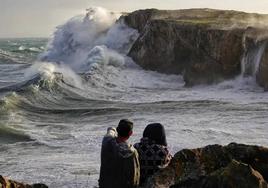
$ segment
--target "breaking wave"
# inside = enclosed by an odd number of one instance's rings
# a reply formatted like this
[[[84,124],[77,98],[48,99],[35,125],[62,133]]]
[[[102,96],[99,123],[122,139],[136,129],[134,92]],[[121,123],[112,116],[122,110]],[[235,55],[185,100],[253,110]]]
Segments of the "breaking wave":
[[[97,7],[88,9],[85,15],[76,16],[57,28],[45,51],[36,58],[39,50],[43,50],[44,43],[36,41],[10,41],[8,49],[0,48],[0,144],[3,144],[7,152],[3,152],[3,160],[7,167],[3,173],[14,174],[27,182],[40,180],[48,183],[50,187],[63,187],[68,184],[72,187],[92,187],[97,184],[99,165],[99,153],[102,136],[108,126],[113,126],[122,118],[132,118],[135,123],[135,133],[132,138],[133,143],[139,140],[145,125],[149,123],[160,122],[166,126],[169,144],[173,152],[185,147],[189,148],[212,143],[226,144],[231,141],[236,141],[257,144],[267,144],[267,103],[268,97],[256,83],[254,79],[263,51],[263,44],[258,45],[253,49],[244,55],[242,74],[235,79],[208,86],[184,87],[184,82],[182,76],[161,74],[156,72],[144,70],[137,65],[127,55],[130,48],[139,35],[137,31],[126,26],[118,14]],[[88,183],[88,177],[80,174],[81,170],[90,173]],[[17,65],[18,61],[26,64]],[[0,42],[0,47],[6,44]],[[34,56],[35,62],[30,61]],[[41,174],[35,172],[40,169]],[[79,186],[74,184],[80,182]]]
[[[50,42],[47,51],[39,57],[43,61],[56,62],[59,64],[64,64],[69,66],[76,72],[85,73],[95,64],[104,64],[108,65],[110,64],[119,66],[124,64],[125,56],[132,44],[138,36],[138,32],[135,30],[128,27],[121,21],[116,22],[116,21],[120,15],[108,11],[102,8],[98,7],[94,8],[88,9],[86,15],[82,15],[74,17],[68,21],[63,25],[58,27],[53,38]]]

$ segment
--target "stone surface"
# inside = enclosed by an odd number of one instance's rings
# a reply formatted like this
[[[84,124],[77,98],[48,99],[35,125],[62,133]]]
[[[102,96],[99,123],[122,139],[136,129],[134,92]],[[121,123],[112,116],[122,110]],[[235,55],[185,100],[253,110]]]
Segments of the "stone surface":
[[[19,182],[14,181],[0,175],[0,188],[47,188],[49,187],[44,184],[33,184],[31,185]]]
[[[167,168],[160,171],[149,180],[147,187],[162,188],[160,187],[187,188],[219,188],[228,187],[232,188],[239,187],[249,187],[267,188],[268,186],[267,182],[268,178],[268,148],[233,143],[226,146],[215,145],[207,146],[203,148],[193,149],[185,149],[175,154],[175,155],[170,164]]]
[[[268,19],[268,15],[251,14],[242,12],[232,11],[226,11],[207,9],[174,10],[170,11],[151,9],[136,11],[122,17],[129,26],[136,29],[140,32],[140,36],[133,45],[128,55],[138,64],[145,69],[157,71],[162,73],[173,74],[183,74],[186,85],[190,86],[198,84],[209,84],[222,81],[223,80],[233,78],[241,73],[241,63],[249,45],[245,45],[246,38],[250,38],[253,42],[267,39],[267,30],[263,28]]]

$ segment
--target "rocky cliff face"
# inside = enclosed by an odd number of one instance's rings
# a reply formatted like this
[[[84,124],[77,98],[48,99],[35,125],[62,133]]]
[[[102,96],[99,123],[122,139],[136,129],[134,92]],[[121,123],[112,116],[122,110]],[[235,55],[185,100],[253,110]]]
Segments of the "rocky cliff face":
[[[268,15],[249,14],[241,12],[231,11],[225,11],[206,9],[195,9],[166,11],[162,10],[151,9],[136,11],[123,17],[127,25],[140,31],[140,36],[134,44],[128,55],[143,68],[169,74],[183,74],[186,85],[190,86],[197,84],[208,84],[235,77],[241,73],[241,63],[245,54],[248,51],[246,41],[253,41],[253,43],[268,39],[266,30],[262,29],[268,19]],[[266,79],[261,75],[259,83]],[[259,73],[263,76],[262,69]],[[264,67],[265,62],[260,68]]]
[[[215,145],[207,146],[203,148],[193,149],[185,149],[177,153],[176,153],[169,166],[156,174],[151,178],[147,184],[147,188],[160,188],[164,187],[181,188],[226,188],[224,187],[233,188],[268,188],[268,148],[238,144],[233,143],[226,146]]]

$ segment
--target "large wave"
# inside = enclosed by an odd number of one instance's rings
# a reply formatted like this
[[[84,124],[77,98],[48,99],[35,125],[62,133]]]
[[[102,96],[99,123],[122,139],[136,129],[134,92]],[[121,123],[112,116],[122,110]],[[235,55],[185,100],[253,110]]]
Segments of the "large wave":
[[[137,31],[126,26],[121,20],[117,21],[120,15],[106,10],[99,7],[88,9],[86,15],[80,15],[72,18],[64,24],[58,27],[53,38],[50,42],[47,51],[39,57],[43,61],[56,62],[59,64],[64,64],[69,66],[76,72],[87,72],[93,64],[104,64],[123,65],[125,60],[124,57],[132,44],[138,36],[138,32]]]
[[[55,87],[68,93],[75,93],[79,96],[84,98],[96,100],[118,100],[126,102],[143,102],[154,101],[177,100],[186,100],[186,96],[189,100],[195,99],[210,98],[214,99],[217,92],[217,99],[233,98],[237,90],[246,92],[250,91],[259,91],[260,88],[256,85],[255,77],[265,44],[261,44],[244,55],[242,63],[242,74],[233,80],[224,82],[213,86],[198,86],[193,89],[201,92],[192,92],[187,88],[183,88],[184,84],[182,77],[177,75],[167,75],[143,70],[132,61],[127,55],[132,45],[139,35],[138,31],[128,27],[120,17],[120,14],[114,13],[99,7],[88,9],[85,15],[79,15],[72,18],[62,25],[58,27],[49,43],[45,52],[41,54],[38,61],[27,70],[25,72],[25,80],[10,86],[1,89],[3,91],[20,91],[32,85],[37,85],[37,89],[44,88],[50,90]],[[228,95],[224,94],[218,94],[218,90],[228,91]],[[250,69],[253,73],[248,76]],[[212,92],[203,92],[203,90],[208,90]]]
[[[58,27],[49,43],[45,52],[41,54],[39,60],[24,73],[28,81],[25,81],[16,86],[8,87],[4,89],[17,88],[21,85],[26,86],[36,82],[39,78],[42,82],[38,81],[37,84],[44,83],[56,83],[52,80],[60,75],[62,76],[60,85],[66,89],[70,85],[68,89],[78,93],[84,97],[97,100],[101,99],[108,100],[125,100],[121,96],[120,92],[126,93],[132,95],[132,91],[136,89],[155,89],[159,88],[168,89],[175,89],[183,85],[181,76],[165,75],[150,71],[143,70],[132,61],[133,60],[126,55],[139,35],[138,31],[128,27],[120,17],[120,14],[114,13],[99,7],[88,9],[85,15],[79,15],[72,18],[62,25]],[[134,100],[132,98],[126,101]]]

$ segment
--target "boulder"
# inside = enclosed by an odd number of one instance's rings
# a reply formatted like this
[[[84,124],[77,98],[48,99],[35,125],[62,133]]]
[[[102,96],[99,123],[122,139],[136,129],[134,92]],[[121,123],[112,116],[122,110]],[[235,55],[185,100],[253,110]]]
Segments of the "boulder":
[[[44,184],[34,184],[30,185],[28,184],[22,183],[15,181],[9,179],[0,175],[0,187],[3,188],[47,188],[49,187]]]
[[[226,146],[214,145],[207,146],[203,148],[193,149],[185,149],[175,154],[175,155],[168,167],[155,174],[147,183],[146,187],[155,188],[169,187],[178,188],[219,188],[228,187],[233,188],[237,187],[260,188],[268,188],[267,179],[268,181],[268,148],[233,143]]]

